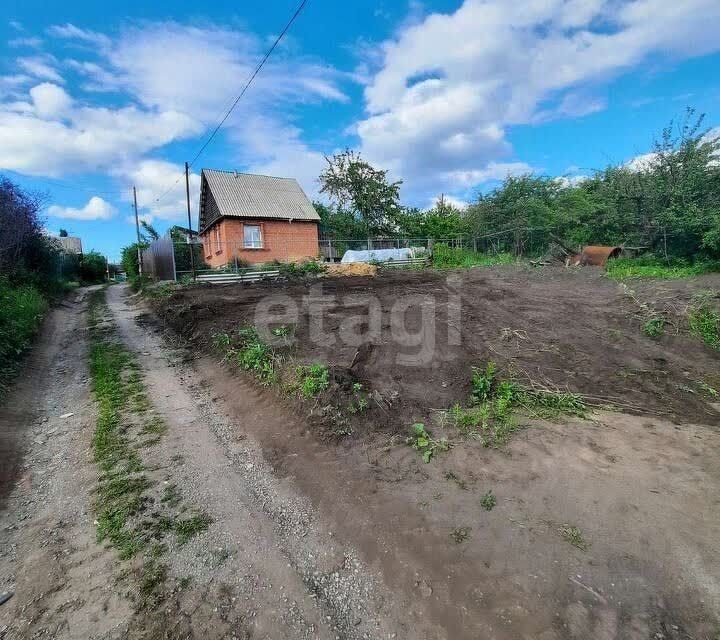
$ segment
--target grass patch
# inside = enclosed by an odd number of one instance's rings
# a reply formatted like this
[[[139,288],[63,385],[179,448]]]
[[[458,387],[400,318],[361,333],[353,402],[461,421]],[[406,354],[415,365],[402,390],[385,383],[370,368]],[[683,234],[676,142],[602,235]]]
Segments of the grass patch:
[[[522,428],[516,417],[517,411],[521,410],[537,418],[556,419],[563,415],[573,415],[581,417],[587,415],[587,407],[582,397],[577,394],[527,388],[512,380],[501,380],[497,377],[495,364],[489,361],[484,368],[473,367],[471,375],[471,387],[470,406],[464,407],[458,403],[442,414],[443,421],[448,417],[456,429],[465,437],[480,440],[484,446],[501,446],[509,442],[515,432]]]
[[[176,535],[179,544],[185,544],[194,537],[200,533],[208,529],[209,525],[212,523],[212,519],[206,514],[198,514],[189,518],[177,520],[173,525],[173,529]]]
[[[439,451],[445,451],[449,450],[451,446],[449,442],[443,438],[438,440],[433,438],[427,431],[424,424],[420,423],[415,423],[412,427],[412,435],[407,438],[406,442],[411,445],[413,449],[419,451],[425,463],[429,463],[432,457]]]
[[[468,268],[476,266],[491,266],[501,264],[510,264],[516,262],[516,258],[511,254],[507,253],[491,254],[485,254],[465,249],[449,247],[447,244],[438,244],[433,247],[432,266],[439,269],[450,268]]]
[[[181,501],[181,497],[176,484],[170,484],[165,487],[161,498],[161,502],[166,504],[170,507],[175,507],[179,505]]]
[[[688,318],[690,330],[692,334],[700,339],[713,349],[720,350],[720,314],[710,300],[715,296],[712,292],[705,292],[694,297],[693,302],[688,311]]]
[[[35,286],[29,284],[25,285],[13,286],[6,278],[0,277],[0,396],[16,375],[19,361],[37,331],[48,308],[47,300]]]
[[[91,341],[90,356],[90,376],[98,410],[98,416],[92,442],[93,455],[100,471],[94,506],[97,516],[97,542],[107,542],[116,549],[122,561],[143,554],[144,560],[136,575],[139,581],[139,608],[153,608],[164,598],[164,586],[167,576],[167,567],[159,561],[169,550],[164,538],[174,533],[179,544],[183,544],[207,528],[212,520],[202,513],[188,517],[181,516],[187,510],[175,484],[166,485],[163,489],[149,479],[138,450],[151,443],[158,442],[168,426],[158,415],[145,415],[150,408],[140,368],[130,352],[115,338],[112,326],[104,320],[108,312],[104,302],[104,289],[93,294],[90,299],[89,320]],[[142,438],[151,434],[151,440]]]
[[[561,534],[564,539],[572,545],[585,552],[590,546],[589,542],[587,542],[581,530],[575,526],[566,525],[561,528]]]
[[[687,261],[677,260],[666,262],[654,257],[641,257],[636,259],[624,258],[613,259],[608,262],[606,272],[609,277],[616,280],[623,280],[633,278],[677,279],[700,275],[706,273],[720,271],[720,261],[699,261],[692,263]]]

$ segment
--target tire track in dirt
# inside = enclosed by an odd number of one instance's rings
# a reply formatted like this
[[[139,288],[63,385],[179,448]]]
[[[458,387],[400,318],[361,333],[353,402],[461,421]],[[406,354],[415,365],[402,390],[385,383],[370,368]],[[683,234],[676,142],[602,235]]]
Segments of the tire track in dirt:
[[[8,394],[0,419],[0,431],[14,433],[19,474],[0,515],[2,542],[0,549],[0,592],[11,591],[15,595],[0,608],[0,638],[13,639],[41,637],[60,638],[119,638],[132,615],[129,605],[114,581],[116,566],[115,554],[96,545],[91,507],[91,493],[96,485],[96,469],[88,455],[95,417],[95,410],[88,385],[87,354],[88,343],[85,328],[86,290],[80,290],[74,299],[54,309],[45,323],[42,336],[32,353],[18,383]]]
[[[258,445],[243,435],[243,427],[219,416],[210,391],[193,382],[191,372],[179,361],[179,355],[168,350],[160,337],[135,322],[138,312],[126,304],[123,288],[113,287],[108,290],[108,303],[117,324],[117,332],[128,347],[136,352],[154,408],[170,427],[161,444],[153,448],[156,466],[167,474],[166,482],[175,483],[183,495],[208,512],[214,520],[208,531],[180,548],[171,547],[167,556],[170,573],[180,579],[191,575],[193,588],[177,596],[177,615],[192,618],[191,627],[198,634],[204,626],[207,637],[220,637],[211,630],[219,612],[226,619],[241,616],[252,637],[293,638],[443,638],[443,633],[411,620],[385,589],[379,576],[362,564],[356,551],[337,540],[320,520],[307,499],[298,494],[288,479],[278,479],[264,459]],[[217,602],[225,594],[225,611],[218,612]],[[257,403],[259,399],[248,396],[247,403]]]

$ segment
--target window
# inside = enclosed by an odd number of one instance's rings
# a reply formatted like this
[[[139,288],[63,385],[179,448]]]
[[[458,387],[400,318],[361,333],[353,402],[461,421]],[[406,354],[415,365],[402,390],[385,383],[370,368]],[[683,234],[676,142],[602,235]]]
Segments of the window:
[[[214,230],[215,234],[215,249],[216,253],[220,253],[222,251],[221,240],[219,225],[217,226],[216,226]]]
[[[263,247],[261,228],[259,225],[244,225],[243,228],[244,243],[243,244],[244,248],[259,249]]]

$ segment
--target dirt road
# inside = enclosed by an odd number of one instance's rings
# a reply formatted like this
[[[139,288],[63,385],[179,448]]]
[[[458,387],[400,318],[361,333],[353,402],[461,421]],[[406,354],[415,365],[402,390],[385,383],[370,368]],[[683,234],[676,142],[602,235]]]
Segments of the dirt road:
[[[95,416],[88,383],[87,360],[86,301],[55,311],[50,319],[47,336],[38,346],[29,365],[34,377],[23,380],[8,399],[6,417],[32,423],[17,445],[25,450],[25,462],[2,515],[3,546],[0,561],[0,590],[15,594],[0,610],[0,637],[123,638],[127,637],[348,638],[407,637],[408,616],[387,593],[375,572],[362,564],[355,549],[334,538],[333,531],[291,484],[273,474],[253,441],[247,438],[242,420],[257,419],[258,399],[248,396],[247,413],[237,422],[229,421],[193,376],[159,338],[135,323],[136,312],[125,303],[125,289],[115,286],[107,291],[116,332],[138,355],[154,410],[168,421],[170,428],[162,443],[145,454],[158,482],[178,487],[186,499],[208,511],[214,524],[186,545],[171,547],[168,583],[188,584],[169,595],[162,611],[135,611],[125,594],[136,588],[131,574],[113,551],[96,544],[92,508],[97,472],[89,454]]]
[[[95,502],[99,476],[90,445],[97,420],[88,371],[87,297],[55,310],[21,380],[0,414],[1,433],[11,433],[16,471],[0,517],[0,590],[16,594],[0,608],[0,638],[399,638],[436,640],[472,638],[579,639],[713,638],[720,607],[720,561],[713,549],[720,533],[717,461],[720,439],[714,426],[670,423],[663,419],[599,412],[589,421],[571,420],[521,432],[504,451],[460,446],[426,466],[410,448],[379,435],[357,443],[332,445],[315,438],[293,406],[218,367],[216,359],[176,347],[148,323],[147,309],[122,286],[109,287],[101,319],[104,329],[134,354],[154,414],[168,427],[151,447],[137,443],[150,484],[209,514],[210,526],[187,542],[164,537],[163,601],[151,607],[142,606],[141,559],[120,560],[116,551],[96,542]],[[584,550],[562,539],[567,524],[579,525],[588,542]],[[494,488],[499,503],[491,512],[480,508],[480,496]]]

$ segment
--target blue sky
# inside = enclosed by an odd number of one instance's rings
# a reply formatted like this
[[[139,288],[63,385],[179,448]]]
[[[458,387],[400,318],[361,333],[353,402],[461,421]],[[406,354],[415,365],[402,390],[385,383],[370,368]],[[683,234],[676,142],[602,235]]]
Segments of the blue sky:
[[[196,194],[202,166],[296,177],[313,198],[324,156],[348,146],[404,182],[401,197],[406,204],[427,207],[440,192],[464,203],[508,174],[527,172],[575,176],[646,153],[655,134],[689,105],[707,114],[707,127],[720,125],[720,44],[716,27],[720,20],[718,0],[529,0],[509,3],[498,0],[389,2],[311,0],[218,136],[192,168],[193,224],[197,225]],[[186,220],[182,163],[192,158],[298,3],[288,0],[232,2],[59,2],[6,0],[0,32],[0,171],[25,186],[48,193],[47,226],[53,232],[63,227],[82,237],[85,249],[98,249],[114,260],[134,236],[131,187],[136,184],[141,213],[160,230]]]

